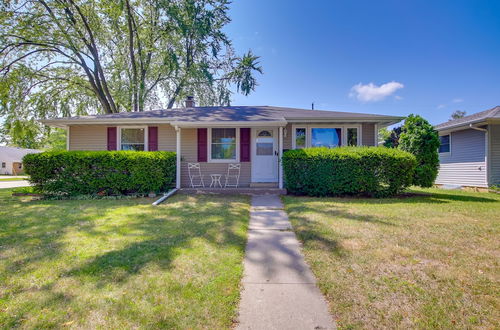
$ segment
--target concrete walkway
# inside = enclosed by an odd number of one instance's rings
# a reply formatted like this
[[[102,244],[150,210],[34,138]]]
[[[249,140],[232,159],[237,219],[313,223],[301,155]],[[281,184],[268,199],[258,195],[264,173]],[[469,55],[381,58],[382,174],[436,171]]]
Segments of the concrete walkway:
[[[300,244],[291,230],[291,225],[279,197],[275,195],[253,196],[250,218],[249,233],[244,264],[243,290],[240,306],[238,329],[335,329],[335,325],[328,311],[327,303],[316,285],[315,278],[305,261],[301,252]]]
[[[30,184],[28,181],[24,180],[17,180],[15,181],[0,181],[0,189],[8,188],[25,187],[30,186]]]

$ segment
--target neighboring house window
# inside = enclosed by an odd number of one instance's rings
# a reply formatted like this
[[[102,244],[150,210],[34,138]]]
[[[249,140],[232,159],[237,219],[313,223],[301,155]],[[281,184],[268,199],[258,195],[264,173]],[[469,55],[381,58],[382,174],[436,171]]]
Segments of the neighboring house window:
[[[294,135],[295,141],[295,148],[297,149],[301,149],[306,147],[306,128],[296,128],[295,131],[295,137]]]
[[[311,147],[326,147],[330,148],[337,147],[341,145],[341,128],[311,128]]]
[[[358,128],[356,127],[349,127],[351,128],[347,128],[347,134],[346,145],[349,146],[358,146]]]
[[[439,136],[440,140],[439,154],[440,153],[446,153],[450,152],[450,135]]]
[[[120,132],[121,150],[125,150],[142,151],[147,150],[145,149],[146,143],[145,139],[146,135],[146,128],[121,128]]]
[[[22,163],[19,163],[18,168],[21,169],[22,169]]]
[[[6,168],[6,163],[4,162],[2,162],[2,168]]]
[[[234,128],[211,128],[211,135],[210,152],[211,160],[216,160],[223,161],[227,160],[231,161],[235,161],[237,157],[236,153],[237,149],[236,132],[238,131]]]

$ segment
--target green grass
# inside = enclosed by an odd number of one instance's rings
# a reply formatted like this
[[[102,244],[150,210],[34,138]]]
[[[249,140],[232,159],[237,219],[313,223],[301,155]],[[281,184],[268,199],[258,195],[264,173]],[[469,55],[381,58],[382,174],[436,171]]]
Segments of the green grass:
[[[432,189],[413,190],[421,195],[402,198],[378,199],[284,197],[285,206],[299,239],[304,243],[304,253],[318,280],[318,284],[330,303],[331,312],[335,317],[340,328],[348,329],[369,328],[412,328],[433,329],[500,328],[500,194],[478,193]]]
[[[5,181],[20,181],[27,180],[27,178],[8,178],[0,177],[0,182]]]
[[[70,201],[32,201],[24,197],[10,197],[11,189],[0,190],[0,328],[48,328],[52,327],[101,328],[230,328],[237,312],[244,251],[249,214],[249,204],[247,197],[233,196],[216,197],[175,195],[157,207],[150,206],[152,199]]]

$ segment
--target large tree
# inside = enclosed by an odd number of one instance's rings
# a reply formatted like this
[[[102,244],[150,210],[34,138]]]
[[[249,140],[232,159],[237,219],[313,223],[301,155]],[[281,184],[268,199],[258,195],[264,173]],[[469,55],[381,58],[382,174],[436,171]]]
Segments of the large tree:
[[[440,145],[439,136],[437,132],[430,123],[419,115],[410,114],[405,120],[404,124],[401,128],[398,144],[398,148],[402,150],[407,151],[415,155],[417,162],[417,167],[414,175],[413,184],[423,187],[430,187],[433,185],[438,173],[439,167],[439,160],[438,149]]]
[[[27,127],[26,123],[46,117],[92,113],[113,113],[123,111],[143,111],[152,107],[173,107],[190,94],[195,95],[200,104],[213,105],[228,105],[233,87],[239,92],[249,94],[257,85],[254,74],[262,71],[258,59],[251,51],[241,56],[236,55],[229,39],[222,29],[230,22],[227,0],[97,0],[89,1],[67,0],[7,0],[0,3],[0,115],[5,118],[5,130],[15,141],[16,127]]]

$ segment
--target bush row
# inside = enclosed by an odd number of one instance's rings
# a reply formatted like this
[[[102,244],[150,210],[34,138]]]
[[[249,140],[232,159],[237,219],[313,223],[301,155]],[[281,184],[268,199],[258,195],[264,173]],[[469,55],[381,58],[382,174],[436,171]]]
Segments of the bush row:
[[[158,151],[154,152],[118,151],[56,151],[25,155],[23,160],[25,171],[30,177],[30,182],[35,185],[35,190],[46,195],[76,196],[81,195],[123,195],[133,193],[144,193],[164,191],[175,183],[176,169],[176,157],[174,152]]]
[[[416,158],[412,154],[400,150],[381,147],[342,147],[333,149],[323,148],[311,148],[286,151],[283,156],[283,165],[286,187],[289,193],[314,196],[361,195],[377,197],[391,196],[400,193],[411,184],[416,165]]]

